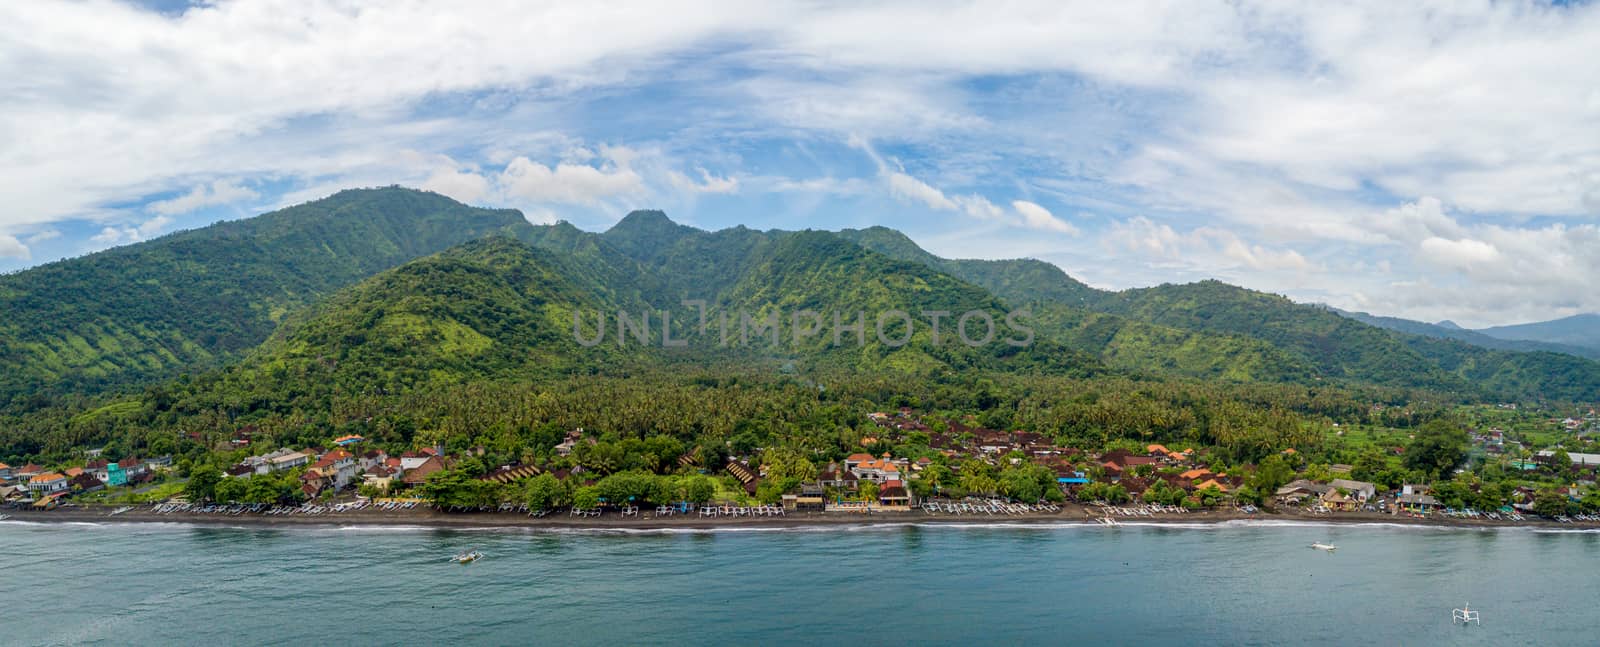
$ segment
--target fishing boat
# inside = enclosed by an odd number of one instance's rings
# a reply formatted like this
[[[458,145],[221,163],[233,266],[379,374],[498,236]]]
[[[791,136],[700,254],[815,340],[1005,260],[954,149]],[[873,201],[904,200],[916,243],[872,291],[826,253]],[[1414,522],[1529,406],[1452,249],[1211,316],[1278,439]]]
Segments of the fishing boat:
[[[4,521],[5,520],[10,519],[10,515],[6,514],[0,514],[0,521]]]
[[[108,516],[114,516],[125,513],[133,509],[131,506],[124,506],[116,509],[110,512]]]
[[[1121,525],[1116,519],[1109,517],[1101,517],[1096,521],[1102,525],[1111,526],[1119,526]]]
[[[1328,552],[1333,552],[1337,550],[1337,546],[1318,542],[1310,545],[1311,548]]]
[[[1475,624],[1482,625],[1477,611],[1470,610],[1470,604],[1465,604],[1461,609],[1452,609],[1452,618],[1453,624]]]
[[[466,564],[474,562],[482,558],[484,554],[479,551],[473,550],[468,552],[464,552],[456,555],[453,559],[456,562],[460,564]]]

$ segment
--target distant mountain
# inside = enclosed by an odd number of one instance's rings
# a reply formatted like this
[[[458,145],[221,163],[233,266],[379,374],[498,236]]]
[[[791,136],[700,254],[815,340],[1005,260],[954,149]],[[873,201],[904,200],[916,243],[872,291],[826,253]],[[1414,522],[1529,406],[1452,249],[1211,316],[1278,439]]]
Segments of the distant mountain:
[[[436,194],[396,188],[344,191],[330,197],[245,220],[232,221],[0,276],[0,367],[0,408],[9,403],[29,409],[45,405],[52,396],[96,391],[220,365],[238,357],[268,338],[284,315],[383,270],[491,233],[529,234],[531,227],[517,211],[470,208]]]
[[[911,377],[989,371],[1091,374],[1111,368],[1148,377],[1173,376],[1247,382],[1362,385],[1429,389],[1499,397],[1600,398],[1600,363],[1547,351],[1558,347],[1522,342],[1501,350],[1470,344],[1507,343],[1417,322],[1348,316],[1214,281],[1111,292],[1093,289],[1049,264],[1029,259],[990,261],[944,259],[924,251],[901,233],[882,228],[825,232],[760,231],[739,227],[710,232],[678,224],[659,211],[635,211],[601,234],[567,225],[530,226],[517,212],[470,208],[434,194],[393,188],[344,192],[323,200],[0,278],[0,304],[22,315],[0,322],[0,397],[13,398],[32,393],[88,394],[110,386],[157,384],[187,370],[216,385],[201,410],[326,401],[338,394],[394,392],[418,387],[675,366],[677,362],[732,362],[745,366],[825,366],[866,373]],[[675,322],[688,323],[701,315],[683,300],[704,301],[707,320],[775,312],[863,313],[1027,309],[1037,335],[1031,347],[932,345],[925,325],[908,348],[882,344],[869,328],[865,345],[834,347],[817,339],[754,344],[687,353],[654,345],[582,347],[571,334],[573,312],[670,311]],[[659,342],[659,320],[647,335]]]
[[[1198,283],[1126,290],[1095,304],[1096,309],[1130,318],[1177,328],[1241,335],[1263,340],[1314,364],[1323,378],[1395,386],[1493,394],[1503,397],[1536,397],[1585,400],[1600,398],[1600,362],[1550,352],[1510,352],[1479,348],[1461,341],[1436,339],[1415,335],[1401,335],[1336,314],[1320,306],[1297,304],[1285,298],[1212,281]]]
[[[1091,287],[1071,277],[1055,265],[1034,259],[984,260],[943,259],[923,250],[901,232],[880,226],[859,230],[845,229],[839,235],[862,246],[897,259],[925,264],[989,290],[1001,298],[1018,305],[1039,301],[1079,306],[1084,306],[1104,298],[1108,293]]]
[[[1600,350],[1600,314],[1582,314],[1551,321],[1488,328],[1477,331],[1483,334],[1500,339],[1536,341],[1568,345]]]
[[[1431,324],[1406,319],[1371,315],[1367,313],[1346,311],[1330,307],[1329,310],[1346,317],[1378,327],[1413,335],[1445,339],[1452,339],[1484,348],[1522,352],[1550,352],[1570,354],[1591,359],[1600,359],[1600,348],[1586,348],[1581,346],[1497,338],[1475,331],[1462,328],[1449,321]]]

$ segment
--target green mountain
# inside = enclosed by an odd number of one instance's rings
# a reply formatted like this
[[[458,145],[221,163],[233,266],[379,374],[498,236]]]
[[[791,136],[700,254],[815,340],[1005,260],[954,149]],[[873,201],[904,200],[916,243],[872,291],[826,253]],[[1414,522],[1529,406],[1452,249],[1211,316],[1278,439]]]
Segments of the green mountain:
[[[1522,352],[1550,352],[1570,354],[1591,359],[1600,359],[1600,346],[1591,347],[1554,343],[1497,338],[1475,331],[1462,328],[1449,321],[1432,324],[1393,317],[1377,316],[1361,312],[1351,312],[1329,307],[1329,310],[1346,317],[1374,326],[1412,335],[1455,340],[1484,348]]]
[[[1576,346],[1600,351],[1600,314],[1581,314],[1557,320],[1489,328],[1476,331],[1497,339],[1533,341]]]
[[[527,233],[531,227],[517,211],[470,208],[436,194],[396,188],[344,191],[330,197],[244,220],[223,223],[0,276],[0,347],[0,406],[41,407],[52,395],[92,392],[216,366],[239,356],[267,339],[283,316],[380,271],[491,233]]]
[[[1461,341],[1399,334],[1344,317],[1318,306],[1298,304],[1280,296],[1252,291],[1215,281],[1206,282],[1122,291],[1095,305],[1097,309],[1134,319],[1185,329],[1243,335],[1262,340],[1311,362],[1323,378],[1382,385],[1492,394],[1502,397],[1542,397],[1584,400],[1600,397],[1600,362],[1548,352],[1525,353],[1483,349]]]
[[[1104,298],[1108,293],[1092,288],[1068,275],[1055,265],[1033,259],[989,260],[969,260],[943,259],[923,250],[901,232],[882,227],[872,227],[859,230],[845,229],[840,235],[864,247],[897,259],[925,264],[984,288],[1010,303],[1021,305],[1033,302],[1045,302],[1079,306],[1085,306]]]

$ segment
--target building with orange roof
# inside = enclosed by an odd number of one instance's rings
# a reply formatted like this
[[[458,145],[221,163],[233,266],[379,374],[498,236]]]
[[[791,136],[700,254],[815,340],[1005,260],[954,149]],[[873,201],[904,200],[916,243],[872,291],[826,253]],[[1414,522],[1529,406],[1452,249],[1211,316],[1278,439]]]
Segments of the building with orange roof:
[[[1172,453],[1171,450],[1160,444],[1151,444],[1147,446],[1147,452],[1153,454],[1160,454],[1164,455]]]
[[[30,477],[27,488],[37,498],[66,491],[69,485],[69,478],[62,474],[53,472],[47,472]]]
[[[1186,471],[1180,474],[1180,477],[1186,479],[1191,480],[1210,477],[1214,474],[1210,470],[1203,468],[1197,468]]]
[[[1196,490],[1203,490],[1210,487],[1215,487],[1220,491],[1225,493],[1229,491],[1229,487],[1224,483],[1215,478],[1211,478],[1204,481],[1196,486]]]

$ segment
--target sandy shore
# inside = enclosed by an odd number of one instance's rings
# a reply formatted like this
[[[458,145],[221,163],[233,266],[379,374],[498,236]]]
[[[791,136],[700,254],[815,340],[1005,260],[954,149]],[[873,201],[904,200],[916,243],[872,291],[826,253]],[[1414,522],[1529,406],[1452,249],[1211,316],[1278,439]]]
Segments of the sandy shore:
[[[607,529],[682,529],[775,528],[888,524],[982,524],[986,525],[1089,524],[1099,515],[1098,509],[1067,504],[1061,512],[1020,515],[957,515],[916,512],[834,513],[792,513],[779,517],[705,518],[695,515],[661,517],[645,514],[633,518],[613,514],[582,519],[556,513],[542,518],[516,513],[447,513],[426,509],[394,511],[372,510],[330,512],[319,515],[291,515],[170,513],[161,515],[144,506],[112,516],[116,506],[73,506],[50,511],[0,509],[14,521],[100,523],[179,523],[236,526],[283,527],[310,526],[413,526],[452,528]],[[1405,524],[1409,525],[1472,528],[1517,527],[1567,528],[1600,528],[1600,523],[1560,523],[1531,519],[1520,522],[1429,517],[1424,519],[1380,513],[1336,513],[1321,515],[1299,514],[1294,512],[1245,514],[1230,509],[1138,517],[1118,517],[1119,522],[1142,524],[1187,524],[1238,521],[1295,521],[1329,523]]]

